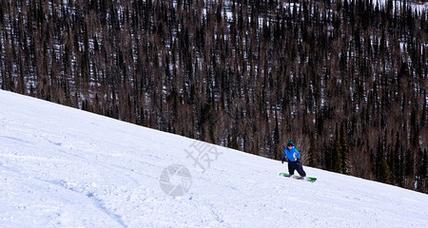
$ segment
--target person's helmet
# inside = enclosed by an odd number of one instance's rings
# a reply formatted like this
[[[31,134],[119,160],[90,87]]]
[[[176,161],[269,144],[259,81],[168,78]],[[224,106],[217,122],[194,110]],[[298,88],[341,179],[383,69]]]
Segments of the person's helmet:
[[[287,148],[289,146],[294,146],[294,144],[292,140],[290,139],[287,144]]]

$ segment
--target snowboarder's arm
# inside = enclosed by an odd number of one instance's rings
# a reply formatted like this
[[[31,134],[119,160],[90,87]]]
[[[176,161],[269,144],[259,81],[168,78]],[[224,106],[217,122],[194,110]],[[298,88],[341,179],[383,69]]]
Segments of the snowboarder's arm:
[[[301,156],[300,151],[296,149],[294,154],[295,156],[296,161],[299,162],[300,162]]]
[[[282,160],[281,160],[283,164],[286,160],[286,156],[287,158],[286,153],[286,149],[283,150]]]

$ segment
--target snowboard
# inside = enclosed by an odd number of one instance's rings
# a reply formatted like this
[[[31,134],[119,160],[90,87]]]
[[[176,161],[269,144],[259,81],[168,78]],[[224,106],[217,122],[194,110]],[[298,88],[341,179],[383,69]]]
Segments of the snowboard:
[[[312,183],[316,181],[318,179],[315,177],[306,176],[308,177],[302,177],[294,175],[290,175],[290,174],[285,172],[283,173],[279,173],[280,176],[287,177],[292,177],[296,179],[305,180]]]

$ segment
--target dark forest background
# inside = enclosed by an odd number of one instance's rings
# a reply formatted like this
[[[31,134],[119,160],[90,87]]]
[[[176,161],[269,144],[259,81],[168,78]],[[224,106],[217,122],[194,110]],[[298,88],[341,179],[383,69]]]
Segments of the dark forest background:
[[[202,140],[271,158],[280,159],[283,144],[291,137],[302,151],[305,165],[384,182],[428,193],[428,93],[428,35],[427,10],[413,10],[420,2],[387,0],[382,8],[371,1],[287,1],[269,0],[247,1],[165,1],[85,0],[51,1],[39,0],[30,1],[0,0],[0,84],[2,89],[36,97],[145,126]]]

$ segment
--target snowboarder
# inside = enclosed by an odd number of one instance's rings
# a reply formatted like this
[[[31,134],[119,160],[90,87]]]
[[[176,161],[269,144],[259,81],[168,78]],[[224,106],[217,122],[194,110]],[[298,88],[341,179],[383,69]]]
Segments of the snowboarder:
[[[288,162],[288,167],[289,175],[293,175],[295,170],[297,171],[302,178],[306,176],[306,175],[305,171],[304,171],[300,161],[301,156],[299,150],[295,148],[294,144],[292,140],[288,140],[287,146],[284,150],[282,161],[282,165],[284,163],[287,158]]]

